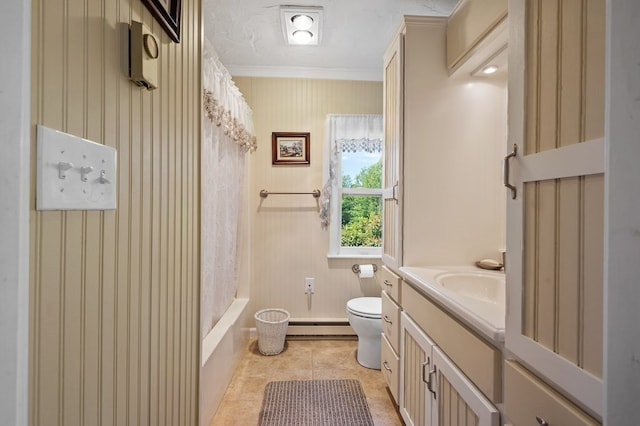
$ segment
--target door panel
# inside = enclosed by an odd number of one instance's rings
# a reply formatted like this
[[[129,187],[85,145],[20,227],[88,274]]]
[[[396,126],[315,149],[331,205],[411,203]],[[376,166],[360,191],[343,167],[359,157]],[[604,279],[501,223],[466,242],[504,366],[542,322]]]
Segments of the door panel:
[[[510,31],[509,86],[509,145],[517,144],[518,154],[512,161],[510,180],[518,190],[516,200],[507,199],[507,311],[506,346],[519,358],[597,415],[602,414],[602,297],[603,293],[604,159],[604,0],[529,0],[512,0],[509,5]]]

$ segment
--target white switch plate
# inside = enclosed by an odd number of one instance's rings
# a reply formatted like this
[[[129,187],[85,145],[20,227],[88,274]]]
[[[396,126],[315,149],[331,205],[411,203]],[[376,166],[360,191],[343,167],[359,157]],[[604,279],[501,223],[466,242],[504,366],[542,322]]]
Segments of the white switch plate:
[[[116,210],[116,152],[114,148],[99,144],[88,140],[39,125],[37,129],[37,183],[36,206],[37,210]]]

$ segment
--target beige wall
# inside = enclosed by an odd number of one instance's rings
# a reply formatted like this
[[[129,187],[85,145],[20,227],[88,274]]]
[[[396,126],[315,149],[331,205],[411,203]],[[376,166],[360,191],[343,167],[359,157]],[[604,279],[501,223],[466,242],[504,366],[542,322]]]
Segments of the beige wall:
[[[382,82],[337,81],[302,79],[234,78],[254,112],[254,122],[259,148],[250,158],[249,202],[251,230],[251,261],[250,273],[252,308],[256,310],[267,307],[279,307],[287,309],[293,318],[346,318],[345,305],[349,298],[365,295],[378,295],[380,290],[374,279],[360,280],[351,270],[351,264],[361,261],[351,259],[327,260],[329,232],[321,229],[318,214],[318,202],[310,195],[274,195],[262,200],[258,194],[260,190],[306,192],[323,187],[322,168],[325,118],[327,114],[382,113]],[[271,134],[275,131],[311,132],[310,166],[272,166],[271,149]],[[306,296],[303,285],[305,277],[315,277],[315,293],[309,302]]]
[[[172,43],[139,0],[69,2],[60,0],[34,0],[33,7],[32,125],[41,124],[117,148],[118,152],[118,209],[114,211],[60,211],[40,212],[33,210],[35,198],[32,184],[31,243],[30,417],[32,425],[192,425],[197,423],[199,336],[199,183],[201,10],[197,0],[183,0],[182,43]],[[129,82],[123,70],[122,54],[126,52],[127,25],[133,19],[144,21],[160,39],[159,89],[148,93]],[[34,129],[32,148],[32,165],[36,157]]]
[[[506,105],[507,95],[505,75],[483,78],[470,77],[469,63],[450,76],[445,64],[445,26],[430,25],[416,28],[407,35],[405,42],[405,118],[404,140],[403,239],[403,262],[404,266],[469,265],[483,258],[500,259],[500,251],[505,245],[505,192],[501,180],[501,160],[506,150]]]

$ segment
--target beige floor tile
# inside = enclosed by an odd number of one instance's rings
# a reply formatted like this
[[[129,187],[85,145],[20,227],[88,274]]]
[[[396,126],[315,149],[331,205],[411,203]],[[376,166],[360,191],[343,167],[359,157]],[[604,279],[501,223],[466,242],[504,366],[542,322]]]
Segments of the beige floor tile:
[[[355,379],[361,382],[373,418],[375,426],[399,426],[403,424],[386,386],[382,373],[378,370],[368,369],[358,364],[356,358],[357,340],[287,340],[283,352],[274,356],[261,355],[256,341],[251,342],[227,390],[211,426],[242,425],[257,425],[265,387],[268,382],[286,380],[337,379]]]

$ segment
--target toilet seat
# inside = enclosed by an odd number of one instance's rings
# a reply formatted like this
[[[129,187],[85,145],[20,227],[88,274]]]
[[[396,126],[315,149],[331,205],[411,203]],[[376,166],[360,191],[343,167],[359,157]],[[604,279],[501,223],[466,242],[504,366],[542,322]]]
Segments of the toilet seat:
[[[381,318],[381,297],[361,297],[352,299],[347,302],[347,310],[354,315],[366,318],[377,319]]]

